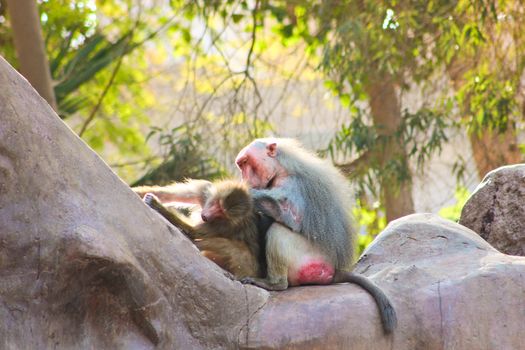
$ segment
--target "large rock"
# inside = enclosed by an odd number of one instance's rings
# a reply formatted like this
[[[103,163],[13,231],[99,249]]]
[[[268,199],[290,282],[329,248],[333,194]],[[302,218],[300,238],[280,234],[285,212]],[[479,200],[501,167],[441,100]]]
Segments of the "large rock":
[[[266,301],[269,293],[255,288],[246,288],[228,278],[211,262],[203,258],[191,243],[145,206],[141,201],[56,115],[46,102],[40,98],[27,82],[0,57],[0,349],[149,349],[155,346],[172,349],[226,348],[237,341],[237,336],[251,312]]]
[[[211,262],[202,257],[189,241],[143,204],[80,139],[73,134],[24,80],[0,58],[0,303],[0,349],[217,349],[250,348],[277,349],[285,348],[318,349],[521,349],[525,343],[522,327],[525,322],[525,258],[502,255],[467,228],[429,215],[415,215],[393,221],[367,250],[357,265],[358,272],[368,275],[390,295],[397,310],[399,325],[392,336],[384,336],[376,307],[368,294],[355,285],[313,286],[272,293],[233,281]]]
[[[462,210],[461,217],[459,223],[473,230],[501,252],[512,255],[525,256],[525,164],[517,164],[496,169],[488,173],[469,199]]]
[[[525,258],[507,256],[498,252],[471,230],[429,214],[415,214],[393,221],[366,250],[357,265],[357,271],[372,277],[393,298],[399,318],[399,326],[392,337],[384,337],[378,327],[376,310],[367,301],[371,298],[355,286],[344,285],[295,288],[283,293],[274,294],[267,305],[252,318],[247,338],[252,348],[264,348],[279,349],[291,344],[296,348],[340,349],[524,349],[525,335],[522,331],[525,315]],[[276,322],[276,314],[285,323]]]

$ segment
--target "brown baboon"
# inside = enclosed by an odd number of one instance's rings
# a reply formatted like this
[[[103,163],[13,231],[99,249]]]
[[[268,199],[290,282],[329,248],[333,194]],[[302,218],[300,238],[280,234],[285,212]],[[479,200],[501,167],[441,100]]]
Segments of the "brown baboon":
[[[202,180],[190,180],[184,183],[178,183],[164,187],[143,187],[134,189],[137,193],[144,194],[144,201],[163,216],[171,223],[181,229],[196,245],[203,253],[207,257],[239,279],[245,277],[264,277],[266,272],[265,241],[265,232],[274,220],[256,211],[253,201],[245,184],[234,181],[221,181],[213,183]],[[197,223],[162,204],[158,197],[171,200],[181,200],[193,203],[198,203],[202,206],[201,215],[202,221]]]

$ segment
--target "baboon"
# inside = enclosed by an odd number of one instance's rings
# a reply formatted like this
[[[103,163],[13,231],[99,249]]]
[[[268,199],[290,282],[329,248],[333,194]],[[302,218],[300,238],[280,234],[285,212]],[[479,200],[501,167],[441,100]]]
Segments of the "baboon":
[[[264,277],[266,273],[265,240],[265,232],[274,221],[257,211],[246,185],[237,181],[221,181],[212,183],[204,180],[190,180],[184,183],[178,183],[165,187],[142,187],[134,190],[140,194],[145,193],[144,202],[161,214],[171,223],[182,230],[196,245],[203,253],[207,257],[232,274],[238,279],[245,277]],[[193,203],[198,202],[202,206],[201,215],[202,221],[197,223],[162,204],[157,195],[170,200],[182,200]]]
[[[395,311],[387,296],[367,277],[349,272],[353,254],[352,240],[354,234],[349,216],[350,208],[350,192],[348,183],[342,174],[331,164],[306,151],[299,143],[291,139],[273,138],[269,139],[257,139],[241,150],[236,159],[236,163],[241,172],[243,180],[250,186],[253,199],[257,202],[263,199],[262,206],[265,213],[283,225],[273,224],[266,234],[267,278],[247,277],[242,281],[270,290],[283,290],[290,286],[309,284],[324,284],[348,282],[359,284],[373,296],[378,306],[385,332],[390,333],[396,327],[397,319]],[[265,205],[269,199],[279,207]]]

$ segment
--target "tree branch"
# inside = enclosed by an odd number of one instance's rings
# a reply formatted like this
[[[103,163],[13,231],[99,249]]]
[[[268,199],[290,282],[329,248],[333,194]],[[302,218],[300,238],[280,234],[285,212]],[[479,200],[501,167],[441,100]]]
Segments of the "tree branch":
[[[367,170],[369,166],[370,161],[373,155],[372,151],[368,150],[361,155],[357,158],[350,162],[341,164],[334,164],[345,176],[354,178],[364,174]]]

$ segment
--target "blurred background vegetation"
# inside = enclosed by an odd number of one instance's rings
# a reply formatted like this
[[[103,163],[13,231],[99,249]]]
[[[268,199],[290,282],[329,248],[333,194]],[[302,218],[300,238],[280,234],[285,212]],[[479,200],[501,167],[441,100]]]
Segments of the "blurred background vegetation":
[[[68,125],[97,152],[128,184],[163,184],[188,177],[213,179],[237,174],[232,162],[239,149],[254,138],[268,135],[297,137],[341,168],[356,188],[354,216],[361,229],[359,244],[362,249],[391,220],[416,211],[435,211],[452,220],[457,219],[463,203],[484,174],[499,166],[523,161],[523,140],[525,44],[525,4],[520,0],[398,1],[313,1],[227,0],[223,1],[129,0],[0,0],[0,54],[28,79]]]

